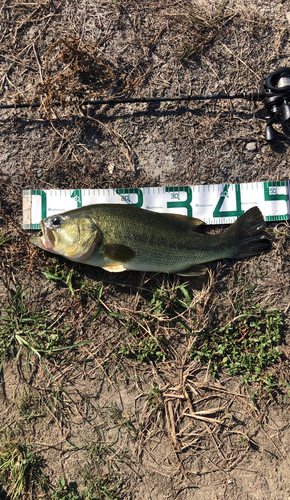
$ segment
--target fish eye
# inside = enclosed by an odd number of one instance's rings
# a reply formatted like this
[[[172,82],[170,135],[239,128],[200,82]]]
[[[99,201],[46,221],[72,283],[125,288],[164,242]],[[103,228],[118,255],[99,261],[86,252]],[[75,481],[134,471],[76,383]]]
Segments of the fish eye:
[[[61,224],[62,220],[62,218],[58,216],[56,217],[54,217],[52,221],[53,226],[57,227],[58,226]]]

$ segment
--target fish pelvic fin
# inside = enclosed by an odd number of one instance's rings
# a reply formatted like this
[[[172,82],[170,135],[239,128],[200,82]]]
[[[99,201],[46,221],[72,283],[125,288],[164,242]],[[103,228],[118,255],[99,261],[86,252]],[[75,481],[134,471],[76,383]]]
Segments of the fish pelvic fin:
[[[113,264],[109,264],[101,267],[107,271],[116,273],[118,272],[122,272],[126,270],[126,268],[122,265],[118,263],[111,263]]]
[[[208,270],[206,266],[195,264],[197,265],[193,265],[188,268],[185,269],[177,272],[176,274],[177,274],[180,276],[197,276],[206,274],[207,270]]]
[[[271,241],[270,236],[265,232],[266,225],[262,214],[258,207],[252,207],[243,214],[228,228],[224,234],[234,248],[232,258],[245,258],[257,255],[271,248]]]

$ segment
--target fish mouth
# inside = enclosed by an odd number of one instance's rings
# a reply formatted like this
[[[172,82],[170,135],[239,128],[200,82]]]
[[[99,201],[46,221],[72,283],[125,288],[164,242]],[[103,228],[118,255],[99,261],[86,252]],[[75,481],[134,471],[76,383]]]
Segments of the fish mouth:
[[[29,241],[39,247],[39,248],[48,250],[52,251],[55,245],[55,237],[52,231],[47,227],[45,225],[43,221],[40,222],[40,223],[42,231],[42,236],[31,236]]]

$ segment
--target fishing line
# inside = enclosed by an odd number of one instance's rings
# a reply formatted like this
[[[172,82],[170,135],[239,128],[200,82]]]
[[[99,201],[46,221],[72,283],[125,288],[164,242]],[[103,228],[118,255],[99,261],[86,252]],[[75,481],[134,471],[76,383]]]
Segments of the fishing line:
[[[173,97],[148,97],[105,99],[78,99],[65,102],[56,101],[51,104],[54,106],[73,105],[91,105],[95,106],[104,104],[112,106],[119,104],[158,103],[158,102],[191,101],[220,100],[226,99],[230,100],[237,99],[245,99],[252,102],[263,101],[265,112],[266,127],[265,132],[265,137],[266,141],[273,141],[277,136],[276,130],[274,129],[273,124],[280,124],[290,132],[290,67],[283,67],[270,73],[262,79],[260,89],[249,90],[251,91],[223,94],[184,95]],[[41,107],[44,103],[38,102],[26,103],[4,104],[0,105],[0,109],[37,108]]]

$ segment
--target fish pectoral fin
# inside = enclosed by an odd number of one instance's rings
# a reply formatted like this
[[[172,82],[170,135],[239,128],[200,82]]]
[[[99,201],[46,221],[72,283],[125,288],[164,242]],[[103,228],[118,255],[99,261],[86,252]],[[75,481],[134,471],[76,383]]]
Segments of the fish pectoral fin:
[[[135,257],[135,252],[129,247],[125,245],[119,244],[103,244],[100,249],[100,253],[105,257],[118,262],[120,263],[129,261],[130,260]]]
[[[189,267],[176,273],[177,274],[181,276],[197,276],[206,274],[207,270],[208,270],[206,266],[196,264]]]

